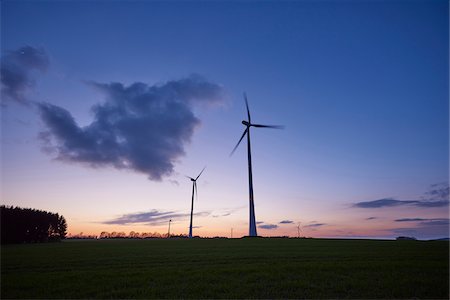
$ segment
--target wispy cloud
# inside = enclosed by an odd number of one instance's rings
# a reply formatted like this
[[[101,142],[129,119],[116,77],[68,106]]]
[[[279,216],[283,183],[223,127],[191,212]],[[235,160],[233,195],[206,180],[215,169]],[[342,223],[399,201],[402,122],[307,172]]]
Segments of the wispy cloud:
[[[418,218],[403,218],[394,220],[396,222],[414,222],[427,220],[428,219]]]
[[[419,207],[429,208],[436,207],[442,207],[449,206],[449,200],[438,200],[436,201],[418,201],[415,205]]]
[[[425,193],[430,199],[439,200],[449,200],[450,188],[448,184],[449,183],[444,182],[443,183],[439,183],[431,185],[429,190]]]
[[[436,207],[442,207],[450,205],[448,200],[427,201],[429,200],[397,200],[390,198],[383,199],[375,200],[370,201],[360,202],[353,204],[354,207],[363,208],[374,208],[389,207],[393,207],[411,205],[419,207],[427,208]]]
[[[278,225],[272,224],[262,224],[264,225],[259,225],[258,228],[259,228],[267,230],[272,230],[278,228]]]
[[[173,185],[178,186],[179,186],[179,182],[176,180],[171,179],[167,181]]]
[[[449,220],[447,219],[432,219],[425,221],[421,222],[421,225],[428,226],[447,226],[447,228],[449,224]]]
[[[114,167],[118,169],[126,169],[145,174],[152,180],[160,180],[164,177],[169,176],[174,172],[174,163],[185,155],[185,146],[190,142],[195,130],[202,123],[194,114],[194,106],[208,106],[223,103],[224,89],[219,85],[211,82],[198,75],[192,75],[183,79],[170,81],[160,85],[149,85],[139,82],[126,86],[120,83],[101,84],[96,82],[89,84],[103,93],[106,101],[93,106],[94,120],[90,125],[82,127],[78,125],[70,112],[63,108],[47,103],[39,103],[38,107],[43,121],[47,128],[41,135],[45,151],[54,154],[56,159],[65,162],[79,163],[92,167]]]
[[[449,219],[447,218],[402,218],[400,219],[396,219],[395,222],[412,222],[416,223],[420,225],[427,226],[434,226],[449,225]]]
[[[160,211],[155,209],[148,212],[142,212],[127,214],[118,217],[113,219],[102,222],[103,224],[116,225],[146,224],[147,225],[158,225],[163,224],[169,221],[169,220],[176,221],[187,219],[190,215],[189,213],[183,213],[172,211]],[[210,214],[210,212],[205,211],[203,212],[194,213],[195,216],[206,216]]]
[[[280,221],[279,224],[290,224],[294,222],[290,220],[282,220],[284,221]]]
[[[44,49],[40,49],[29,46],[25,46],[13,51],[9,51],[1,57],[0,65],[1,81],[2,88],[1,86],[2,102],[13,101],[23,104],[27,104],[28,102],[26,95],[28,91],[34,86],[33,71],[45,72],[49,65],[49,59]]]
[[[215,211],[212,215],[212,217],[216,218],[229,216],[238,211],[241,210],[247,206],[238,206],[240,207],[231,208],[227,208]]]
[[[407,201],[397,200],[390,198],[386,198],[382,199],[355,203],[353,206],[355,207],[364,208],[372,208],[389,207],[405,205],[416,203],[418,201]]]
[[[386,198],[375,200],[359,202],[353,204],[353,207],[362,208],[374,208],[393,207],[410,206],[414,206],[424,208],[429,208],[442,207],[449,206],[449,189],[448,184],[444,183],[437,184],[431,185],[429,190],[418,200],[399,200],[391,198]]]
[[[305,228],[314,228],[324,226],[328,224],[325,223],[315,223],[306,225],[302,226]]]
[[[376,217],[370,217],[366,218],[366,220],[373,220],[378,218]]]

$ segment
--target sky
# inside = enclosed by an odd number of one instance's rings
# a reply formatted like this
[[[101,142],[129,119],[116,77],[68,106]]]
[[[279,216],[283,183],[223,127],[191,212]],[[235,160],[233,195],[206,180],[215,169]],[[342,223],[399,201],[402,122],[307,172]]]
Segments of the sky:
[[[194,203],[194,235],[209,236],[243,236],[248,234],[248,183],[246,141],[229,157],[245,128],[240,122],[247,117],[242,93],[247,92],[252,121],[262,124],[285,125],[285,130],[251,128],[251,139],[256,219],[260,236],[297,236],[299,224],[302,237],[393,238],[404,235],[425,239],[449,237],[449,1],[43,1],[1,1],[1,204],[58,212],[67,218],[69,234],[98,234],[102,232],[167,232],[170,219],[173,234],[188,234],[192,184],[186,176],[194,177],[206,166],[198,182],[198,198]]]

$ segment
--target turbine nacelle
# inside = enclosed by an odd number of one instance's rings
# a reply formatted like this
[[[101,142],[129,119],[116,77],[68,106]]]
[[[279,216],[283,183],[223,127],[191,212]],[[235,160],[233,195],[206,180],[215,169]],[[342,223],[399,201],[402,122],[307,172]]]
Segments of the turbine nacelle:
[[[248,103],[246,94],[244,92],[244,98],[247,112],[248,120],[244,120],[241,122],[246,128],[238,142],[230,154],[230,156],[233,155],[233,154],[245,136],[245,135],[249,133],[250,127],[259,128],[265,128],[280,129],[284,129],[284,126],[280,125],[266,125],[251,123],[251,118]]]

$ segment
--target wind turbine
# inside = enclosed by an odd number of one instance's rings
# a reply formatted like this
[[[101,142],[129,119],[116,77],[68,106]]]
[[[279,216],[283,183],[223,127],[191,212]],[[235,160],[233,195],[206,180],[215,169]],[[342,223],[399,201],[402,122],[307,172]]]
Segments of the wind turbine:
[[[170,226],[172,221],[170,218],[169,222],[168,233],[167,237],[168,236],[169,239],[170,237]]]
[[[301,236],[302,229],[301,228],[301,222],[298,222],[297,230],[298,234],[298,238],[302,237]]]
[[[198,195],[197,192],[197,186],[196,182],[205,169],[207,167],[204,167],[197,177],[195,179],[191,177],[187,176],[192,182],[193,183],[192,194],[191,211],[190,218],[189,237],[190,238],[192,238],[192,232],[193,216],[193,212],[194,196],[194,192],[196,196]]]
[[[257,236],[256,224],[254,204],[253,185],[252,167],[251,158],[250,127],[262,128],[266,128],[283,129],[285,126],[273,125],[264,125],[251,123],[251,118],[247,98],[246,93],[244,93],[244,98],[247,110],[248,120],[243,120],[242,123],[246,128],[243,133],[241,137],[231,153],[230,156],[233,154],[243,139],[246,134],[247,136],[248,165],[249,189],[249,206],[250,210],[249,221],[249,236]]]

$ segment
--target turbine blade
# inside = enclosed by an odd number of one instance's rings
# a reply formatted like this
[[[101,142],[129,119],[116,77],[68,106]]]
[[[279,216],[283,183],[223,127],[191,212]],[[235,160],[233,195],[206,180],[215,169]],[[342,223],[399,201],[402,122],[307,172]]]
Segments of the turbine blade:
[[[196,178],[195,180],[197,180],[203,172],[205,170],[206,166],[205,166]]]
[[[244,98],[246,106],[248,117],[248,122],[251,123],[250,111],[249,110],[248,102],[246,93],[244,91]]]
[[[251,124],[251,126],[259,128],[266,128],[279,129],[283,129],[286,127],[282,125],[267,125],[255,124]]]
[[[238,142],[230,154],[231,157],[239,145],[246,134],[247,134],[248,128],[246,128]]]
[[[185,175],[185,177],[189,179],[194,180],[192,177]]]

